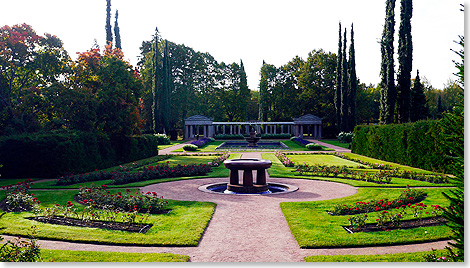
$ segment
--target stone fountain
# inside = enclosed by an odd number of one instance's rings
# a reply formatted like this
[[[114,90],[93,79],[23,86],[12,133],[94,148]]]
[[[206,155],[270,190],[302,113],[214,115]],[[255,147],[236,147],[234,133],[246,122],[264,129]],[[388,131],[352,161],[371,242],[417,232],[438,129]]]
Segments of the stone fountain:
[[[248,143],[248,147],[257,147],[257,144],[260,139],[261,139],[260,137],[256,137],[257,132],[253,129],[255,128],[251,128],[251,130],[249,134],[250,135],[249,137],[245,137],[245,139]]]

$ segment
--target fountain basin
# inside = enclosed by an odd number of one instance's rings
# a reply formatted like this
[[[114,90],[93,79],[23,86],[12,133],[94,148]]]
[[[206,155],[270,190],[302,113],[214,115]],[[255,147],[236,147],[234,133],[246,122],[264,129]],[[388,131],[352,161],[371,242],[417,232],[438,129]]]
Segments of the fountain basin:
[[[216,194],[229,195],[257,195],[278,194],[282,194],[294,192],[298,190],[298,187],[291,185],[280,183],[272,183],[270,182],[266,191],[254,193],[248,193],[236,192],[227,190],[228,183],[216,183],[200,186],[198,189],[203,192]]]
[[[236,150],[234,151],[241,150],[287,150],[290,148],[282,142],[276,141],[268,141],[258,142],[256,146],[249,146],[249,142],[242,142],[244,141],[236,142],[229,141],[223,143],[214,149],[217,151],[218,150]]]

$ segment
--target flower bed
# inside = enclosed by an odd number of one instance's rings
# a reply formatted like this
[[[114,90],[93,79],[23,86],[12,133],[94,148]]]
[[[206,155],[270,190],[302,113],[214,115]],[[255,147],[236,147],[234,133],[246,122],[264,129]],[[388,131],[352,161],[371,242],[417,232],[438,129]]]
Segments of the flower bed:
[[[167,201],[163,200],[163,196],[159,196],[154,192],[147,192],[146,194],[142,194],[137,190],[132,194],[130,189],[126,189],[126,193],[119,192],[115,194],[111,194],[107,189],[109,188],[105,185],[99,186],[94,185],[90,187],[80,187],[79,193],[77,197],[77,201],[85,205],[100,209],[108,209],[129,212],[135,211],[139,213],[143,213],[146,212],[154,214],[162,213],[165,209],[168,203]],[[67,205],[71,205],[73,203],[67,203]]]
[[[211,166],[206,164],[192,165],[185,165],[169,166],[167,162],[167,164],[163,164],[154,166],[146,166],[142,172],[126,174],[125,176],[120,176],[114,180],[113,185],[120,185],[135,182],[144,181],[152,179],[169,178],[179,177],[202,176],[212,171]]]
[[[119,192],[115,194],[110,193],[106,185],[98,186],[94,184],[90,187],[81,187],[78,195],[73,199],[84,206],[76,206],[71,200],[64,205],[57,204],[50,207],[41,208],[37,207],[33,212],[37,215],[28,219],[45,223],[71,226],[86,227],[132,232],[145,233],[153,225],[146,222],[150,214],[160,214],[169,212],[167,208],[168,202],[154,192],[148,192],[142,195],[138,190],[133,193],[127,188],[125,193]]]
[[[391,165],[385,164],[375,163],[371,163],[361,160],[349,157],[343,154],[339,153],[335,153],[334,155],[341,158],[359,163],[367,166],[373,169],[389,170],[393,173],[393,177],[397,177],[407,179],[430,182],[433,183],[448,183],[449,181],[448,176],[441,174],[436,174],[426,175],[411,171],[400,171],[397,169],[393,169]]]
[[[210,166],[218,167],[219,166],[226,160],[227,160],[230,155],[230,153],[229,152],[225,152],[221,155],[216,157],[210,162],[207,164]]]
[[[289,167],[294,167],[295,163],[288,157],[283,153],[279,151],[275,151],[275,155],[281,162],[284,166]]]
[[[0,209],[6,212],[16,212],[31,211],[36,204],[40,204],[40,201],[33,195],[35,194],[30,194],[29,190],[33,183],[31,179],[26,179],[26,180],[13,185],[3,186],[2,187],[6,194],[6,198],[0,202]]]
[[[145,167],[143,171],[139,172],[116,171],[108,172],[103,172],[105,171],[64,176],[57,179],[56,184],[57,186],[69,185],[86,182],[109,180],[113,180],[112,185],[120,185],[132,182],[143,181],[153,179],[165,178],[197,176],[205,175],[212,171],[210,165],[179,165],[171,167],[167,163],[165,164]]]
[[[391,200],[381,199],[377,201],[373,200],[367,202],[361,201],[357,202],[354,204],[338,204],[332,209],[326,212],[332,215],[350,215],[364,213],[375,212],[388,209],[395,208],[402,208],[409,207],[416,203],[420,202],[426,198],[426,195],[424,191],[420,189],[412,189],[408,188],[402,192],[400,196],[395,199]]]
[[[201,139],[191,142],[191,144],[195,145],[199,148],[201,148],[215,140],[212,138],[206,138],[208,137]]]
[[[301,165],[296,165],[296,171],[301,175],[305,175],[327,177],[334,177],[355,180],[377,183],[391,183],[392,178],[396,177],[396,173],[389,171],[380,171],[375,173],[367,172],[361,172],[350,169],[345,166],[332,166],[316,164],[317,165],[310,165],[305,164]],[[343,177],[339,177],[340,174]]]

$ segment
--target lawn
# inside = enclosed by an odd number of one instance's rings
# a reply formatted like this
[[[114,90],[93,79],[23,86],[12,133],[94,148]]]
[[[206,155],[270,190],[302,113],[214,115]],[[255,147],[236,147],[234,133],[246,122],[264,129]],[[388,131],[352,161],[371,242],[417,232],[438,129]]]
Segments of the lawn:
[[[118,262],[189,262],[189,257],[190,256],[166,253],[138,253],[116,252],[88,251],[79,251],[55,250],[41,249],[40,256],[43,262]]]
[[[451,184],[438,184],[422,181],[413,180],[409,179],[395,178],[392,179],[390,184],[378,184],[373,182],[369,182],[349,179],[340,177],[327,177],[303,175],[302,176],[297,172],[295,167],[285,167],[273,153],[262,153],[263,159],[270,160],[272,161],[272,167],[268,169],[268,172],[271,177],[290,178],[300,178],[336,182],[342,183],[357,187],[381,187],[385,188],[402,187],[410,186],[411,187],[448,187],[453,185]],[[312,161],[317,162],[322,162],[319,160],[314,159],[322,159],[323,164],[330,164],[329,160],[336,158],[334,161],[343,160],[348,162],[342,162],[357,165],[357,163],[337,157],[331,155],[321,154],[287,155],[289,158],[295,157],[303,163],[310,159]],[[403,169],[407,170],[411,169],[421,171],[420,173],[430,173],[430,172],[388,162],[383,163],[393,164]],[[362,169],[362,171],[373,172],[378,172],[378,170],[368,169]]]
[[[360,188],[355,195],[339,199],[314,202],[287,202],[281,203],[281,208],[289,225],[291,231],[301,248],[332,248],[366,246],[379,246],[416,243],[440,240],[449,238],[451,234],[451,229],[446,226],[441,226],[423,227],[404,230],[399,229],[395,230],[375,232],[361,232],[351,234],[344,230],[342,226],[349,226],[348,215],[340,216],[332,216],[325,211],[332,209],[337,204],[353,204],[359,201],[367,201],[383,199],[392,199],[399,196],[403,189],[364,188]],[[448,205],[448,200],[441,194],[448,189],[441,189],[426,189],[427,198],[422,202],[427,205],[437,204],[441,206]],[[380,212],[368,213],[369,218],[368,222],[374,222]],[[405,217],[412,217],[408,215]]]
[[[9,213],[3,216],[0,225],[2,234],[26,236],[30,234],[31,227],[35,225],[39,228],[36,235],[39,238],[68,241],[105,244],[128,245],[165,246],[197,246],[200,239],[212,216],[216,205],[209,202],[199,202],[168,200],[171,212],[167,214],[155,215],[151,215],[148,219],[148,223],[152,223],[153,227],[145,234],[128,233],[123,231],[116,231],[68,226],[64,226],[40,223],[26,219],[35,215],[31,212],[15,213]],[[50,191],[32,191],[41,202],[41,206],[52,206],[56,204],[60,204],[65,205],[67,201],[73,200],[73,196],[79,192],[76,190],[68,190],[64,191],[54,191],[53,195]],[[82,205],[75,203],[77,207]]]
[[[429,251],[422,252],[404,253],[389,254],[371,255],[319,255],[306,257],[305,260],[307,262],[425,262],[425,255],[434,253],[439,256],[445,256],[447,252],[446,250],[436,250],[435,252]]]
[[[152,184],[185,179],[205,178],[212,177],[229,177],[229,170],[222,166],[217,167],[213,167],[211,172],[205,176],[170,178],[158,179],[139,182],[122,185],[109,185],[113,180],[98,181],[96,182],[88,182],[65,186],[55,186],[55,180],[45,181],[36,183],[31,187],[34,189],[76,189],[83,185],[84,187],[95,183],[100,185],[105,184],[112,188],[141,187]],[[174,155],[168,159],[160,160],[156,157],[145,159],[144,165],[154,165],[166,163],[173,165],[206,164],[217,156],[211,155]],[[242,157],[240,153],[231,153],[228,159],[233,159]],[[3,183],[6,185],[13,183],[11,182],[23,181],[23,180],[7,180]],[[139,161],[137,163],[143,163]],[[106,171],[111,169],[106,169]]]
[[[325,154],[313,155],[315,154],[303,155],[293,155],[287,154],[288,157],[297,164],[319,165],[338,166],[346,166],[356,168],[363,165],[356,162],[355,162],[337,157],[333,155]]]
[[[182,140],[178,141],[170,141],[172,142],[168,145],[159,145],[158,148],[160,150],[168,148],[173,146],[178,145],[187,141],[188,140]]]
[[[346,149],[350,149],[349,147],[349,143],[342,143],[340,142],[336,139],[332,140],[320,140],[318,141],[322,142],[336,146],[341,147]]]

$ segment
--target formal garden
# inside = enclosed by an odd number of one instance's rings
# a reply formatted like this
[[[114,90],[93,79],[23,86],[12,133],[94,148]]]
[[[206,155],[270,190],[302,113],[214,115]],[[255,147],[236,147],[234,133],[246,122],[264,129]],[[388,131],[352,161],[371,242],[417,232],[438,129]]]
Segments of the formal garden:
[[[457,41],[456,81],[450,79],[443,89],[434,88],[419,72],[412,78],[413,45],[411,34],[412,0],[401,0],[398,56],[394,54],[395,0],[385,0],[385,23],[380,42],[382,64],[368,67],[380,69],[380,82],[376,85],[362,83],[357,76],[354,29],[351,23],[349,49],[347,31],[339,22],[338,53],[316,49],[310,51],[305,59],[297,56],[280,68],[262,61],[258,88],[250,90],[243,61],[231,63],[218,62],[212,55],[165,39],[156,27],[152,36],[142,42],[136,66],[132,66],[122,50],[116,9],[113,43],[111,20],[111,0],[106,0],[106,44],[101,48],[96,39],[92,48],[71,58],[60,38],[51,34],[40,35],[28,24],[4,25],[0,30],[0,260],[6,262],[314,262],[464,262],[464,36]]]
[[[211,202],[181,201],[166,199],[163,193],[150,192],[142,193],[138,190],[145,186],[179,180],[191,180],[201,178],[227,178],[230,172],[222,164],[223,160],[240,158],[244,152],[216,152],[211,141],[199,147],[199,152],[157,156],[105,169],[73,175],[59,176],[55,180],[21,179],[2,179],[2,234],[12,236],[31,237],[29,248],[45,261],[65,261],[69,258],[86,261],[111,261],[113,253],[98,255],[87,252],[69,251],[39,250],[35,239],[89,243],[105,245],[120,245],[196,247],[201,239],[218,204]],[[269,171],[271,177],[338,182],[358,187],[357,194],[339,199],[305,202],[281,202],[281,209],[300,248],[338,248],[411,244],[450,239],[452,232],[443,216],[443,208],[449,205],[449,200],[442,194],[452,189],[451,176],[350,153],[333,152],[320,148],[317,152],[298,151],[298,145],[290,140],[283,140],[290,145],[294,144],[293,149],[281,151],[260,151],[263,159],[271,160],[273,164]],[[411,253],[386,256],[308,256],[305,261],[400,261],[405,258],[410,261],[425,261],[433,256],[437,259],[447,254],[441,249],[434,252]],[[121,260],[136,261],[190,261],[188,256],[165,254],[149,254],[135,255],[129,253]],[[182,143],[177,142],[164,147],[169,148]]]

